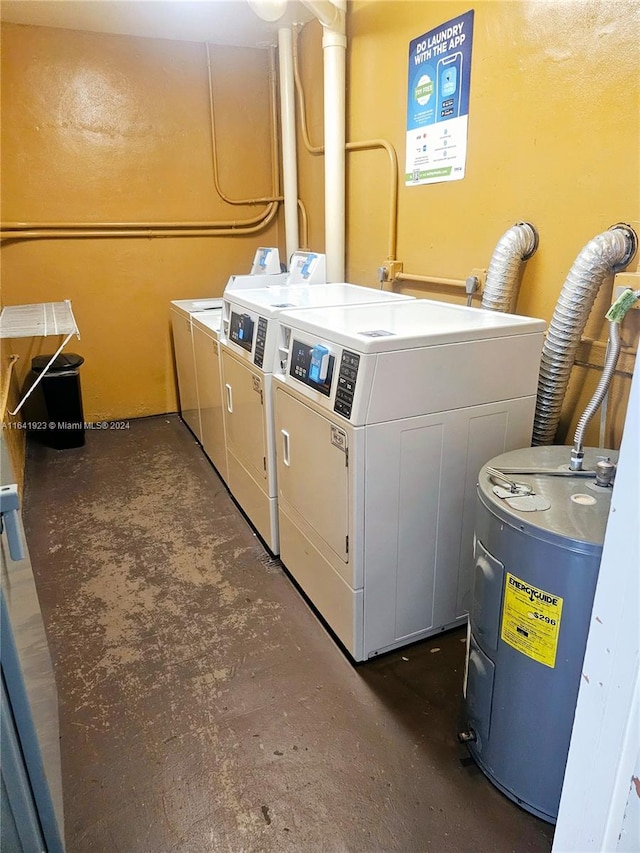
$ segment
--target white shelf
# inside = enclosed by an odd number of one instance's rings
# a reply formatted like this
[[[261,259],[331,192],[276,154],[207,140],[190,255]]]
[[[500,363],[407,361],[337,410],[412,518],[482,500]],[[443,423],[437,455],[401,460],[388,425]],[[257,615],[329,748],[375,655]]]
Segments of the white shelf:
[[[33,391],[44,377],[73,335],[80,337],[70,300],[59,302],[38,303],[18,306],[6,306],[0,314],[0,338],[11,339],[33,337],[66,336],[45,367],[39,374],[14,411],[10,412],[12,416],[16,415]]]
[[[69,299],[62,302],[53,302],[4,307],[0,315],[0,338],[44,337],[58,335],[80,335],[78,330]]]

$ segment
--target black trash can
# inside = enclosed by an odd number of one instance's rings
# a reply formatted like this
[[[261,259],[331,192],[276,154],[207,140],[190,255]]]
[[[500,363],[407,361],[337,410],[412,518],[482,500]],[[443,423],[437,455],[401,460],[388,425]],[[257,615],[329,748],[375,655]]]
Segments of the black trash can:
[[[79,369],[84,361],[82,356],[72,353],[58,355],[33,394],[40,391],[44,406],[44,423],[38,424],[37,437],[47,446],[57,449],[65,449],[83,446],[85,442],[84,425],[84,418]],[[33,358],[31,368],[35,378],[44,370],[52,356],[48,355],[41,355]]]

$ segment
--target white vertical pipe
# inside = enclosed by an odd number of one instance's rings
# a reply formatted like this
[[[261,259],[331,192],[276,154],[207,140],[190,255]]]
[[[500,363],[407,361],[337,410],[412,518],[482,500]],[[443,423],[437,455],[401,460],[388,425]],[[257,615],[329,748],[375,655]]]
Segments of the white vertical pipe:
[[[346,116],[346,36],[342,33],[324,28],[323,33],[324,73],[324,121],[325,151],[325,246],[328,282],[343,282],[345,278],[345,168]]]
[[[296,148],[295,108],[292,31],[288,28],[280,28],[278,32],[281,117],[281,124],[285,226],[287,266],[292,255],[299,247],[298,218],[297,156]]]
[[[324,85],[324,142],[325,164],[325,245],[327,282],[343,282],[345,275],[345,194],[346,92],[346,0],[302,0],[303,5],[312,11],[323,27]]]

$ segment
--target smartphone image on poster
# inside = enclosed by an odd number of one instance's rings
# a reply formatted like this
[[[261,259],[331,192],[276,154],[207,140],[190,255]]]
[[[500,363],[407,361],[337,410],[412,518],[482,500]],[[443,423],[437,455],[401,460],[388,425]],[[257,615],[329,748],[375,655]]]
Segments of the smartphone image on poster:
[[[463,56],[460,51],[438,60],[437,69],[437,121],[442,121],[459,116],[460,112],[462,84],[462,64]]]

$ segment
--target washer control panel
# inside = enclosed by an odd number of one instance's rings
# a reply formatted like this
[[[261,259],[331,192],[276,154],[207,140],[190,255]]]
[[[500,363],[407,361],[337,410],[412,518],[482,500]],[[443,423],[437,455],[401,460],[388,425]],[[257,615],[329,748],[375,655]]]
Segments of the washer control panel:
[[[338,382],[336,390],[334,406],[334,411],[348,419],[350,418],[353,404],[357,376],[360,359],[359,355],[343,349],[338,376]]]

